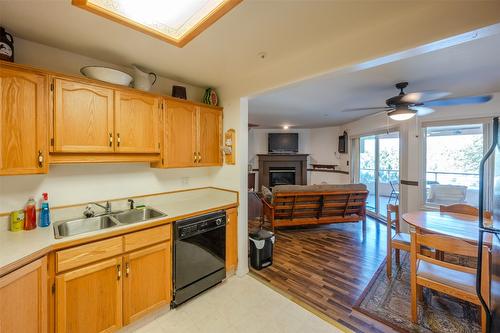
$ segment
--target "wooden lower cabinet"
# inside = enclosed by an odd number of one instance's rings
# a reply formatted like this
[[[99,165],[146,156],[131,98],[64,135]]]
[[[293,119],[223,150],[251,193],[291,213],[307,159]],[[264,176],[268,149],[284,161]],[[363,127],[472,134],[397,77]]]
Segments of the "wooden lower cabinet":
[[[238,221],[238,217],[237,208],[233,208],[226,211],[226,271],[229,275],[236,271],[238,260],[238,244],[237,239],[238,227],[237,229]]]
[[[171,257],[170,242],[168,242],[146,248],[145,249],[136,251],[124,256],[124,268],[125,274],[123,290],[124,320],[124,324],[128,324],[150,311],[156,308],[170,303],[171,297]]]
[[[48,300],[47,259],[44,257],[0,278],[0,332],[46,333],[48,326],[48,315],[47,308]]]
[[[61,274],[56,277],[56,332],[61,333],[65,332],[78,333],[110,332],[114,331],[122,326],[122,257],[110,259]]]
[[[158,242],[159,238],[153,238],[149,237],[152,231],[158,234],[163,234],[163,239],[170,238],[170,225],[168,225],[129,234],[124,237],[130,237],[129,243],[125,238],[123,243],[135,249],[128,253],[122,253],[118,256],[106,259],[61,273],[56,276],[56,294],[55,298],[56,308],[56,333],[76,333],[83,332],[88,333],[111,332],[134,321],[152,310],[170,303],[172,279],[171,268],[171,241]],[[58,256],[86,253],[88,247],[98,243],[109,242],[119,239],[121,244],[121,237],[110,239],[60,251]],[[135,237],[140,236],[149,241],[140,243]],[[104,253],[104,249],[93,248],[94,252]],[[139,250],[132,245],[142,246]]]

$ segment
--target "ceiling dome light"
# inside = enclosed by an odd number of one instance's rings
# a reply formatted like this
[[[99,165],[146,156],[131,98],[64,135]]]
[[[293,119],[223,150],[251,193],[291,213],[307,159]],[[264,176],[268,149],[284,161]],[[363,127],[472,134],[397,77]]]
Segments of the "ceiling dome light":
[[[411,110],[405,107],[400,107],[395,110],[390,112],[388,112],[388,116],[393,120],[398,121],[402,121],[407,120],[415,116],[417,112],[413,110]]]
[[[283,125],[283,129],[286,130],[290,129],[289,128],[289,126],[287,125]]]

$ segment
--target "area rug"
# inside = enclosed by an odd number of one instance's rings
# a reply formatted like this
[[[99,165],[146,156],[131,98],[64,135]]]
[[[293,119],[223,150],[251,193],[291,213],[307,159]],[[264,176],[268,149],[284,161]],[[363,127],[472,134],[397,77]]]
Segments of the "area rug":
[[[409,254],[403,253],[400,267],[393,263],[393,271],[391,280],[387,279],[385,261],[380,267],[356,303],[353,309],[371,318],[383,323],[400,332],[437,333],[480,333],[480,309],[476,306],[452,297],[424,288],[424,302],[418,302],[418,324],[412,324],[410,310],[410,273]]]

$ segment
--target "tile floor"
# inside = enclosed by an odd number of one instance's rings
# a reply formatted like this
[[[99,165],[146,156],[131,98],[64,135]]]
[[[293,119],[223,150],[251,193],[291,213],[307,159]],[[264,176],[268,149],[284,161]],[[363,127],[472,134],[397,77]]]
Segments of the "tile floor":
[[[131,325],[121,330],[120,333],[164,333],[168,332],[183,333],[203,332],[212,333],[234,332],[291,333],[300,332],[333,333],[342,331],[296,304],[249,275],[242,277],[233,277],[216,287],[173,310],[162,310]]]

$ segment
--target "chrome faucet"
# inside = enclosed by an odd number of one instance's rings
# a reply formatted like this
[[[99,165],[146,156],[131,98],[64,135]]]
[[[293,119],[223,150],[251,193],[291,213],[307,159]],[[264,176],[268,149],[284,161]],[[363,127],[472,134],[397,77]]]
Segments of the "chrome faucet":
[[[105,212],[103,215],[111,214],[112,212],[111,203],[110,201],[106,201],[106,205],[105,206],[95,202],[90,202],[85,209],[84,213],[83,213],[87,218],[91,217],[96,216],[95,212],[94,212],[90,206],[90,205],[94,205],[99,207],[105,210]]]

